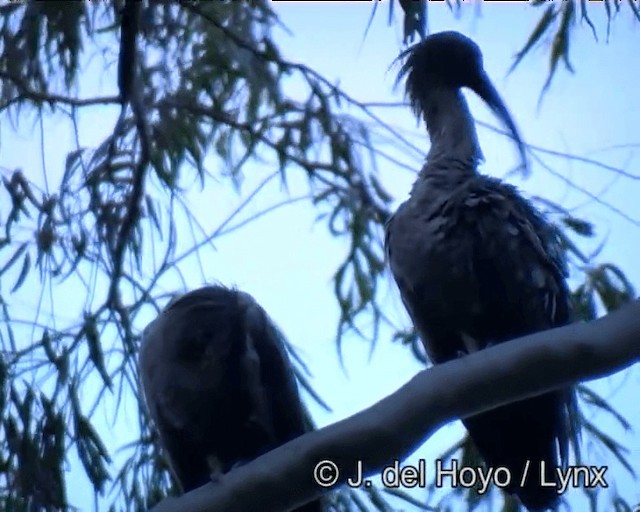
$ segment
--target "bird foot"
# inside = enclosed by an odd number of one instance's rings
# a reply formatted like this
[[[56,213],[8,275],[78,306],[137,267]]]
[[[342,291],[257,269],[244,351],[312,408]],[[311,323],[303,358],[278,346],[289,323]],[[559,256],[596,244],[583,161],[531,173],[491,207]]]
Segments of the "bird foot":
[[[207,459],[207,463],[209,467],[211,481],[215,484],[220,483],[226,474],[250,462],[250,460],[238,460],[226,471],[223,465],[220,460],[213,456],[209,456]]]
[[[471,354],[480,350],[480,346],[476,339],[463,332],[460,333],[462,341],[467,353]]]
[[[458,349],[457,352],[457,357],[460,358],[467,356],[482,349],[476,339],[470,336],[465,333],[461,332],[460,335],[464,348]],[[489,348],[497,344],[494,342],[488,342],[484,348]]]
[[[241,460],[243,459],[236,461],[231,467],[230,471],[231,471],[238,468],[243,466],[250,462],[250,460]]]
[[[223,466],[218,458],[214,456],[207,456],[207,463],[209,468],[209,472],[211,481],[215,484],[219,484],[222,480],[225,474],[223,470]]]

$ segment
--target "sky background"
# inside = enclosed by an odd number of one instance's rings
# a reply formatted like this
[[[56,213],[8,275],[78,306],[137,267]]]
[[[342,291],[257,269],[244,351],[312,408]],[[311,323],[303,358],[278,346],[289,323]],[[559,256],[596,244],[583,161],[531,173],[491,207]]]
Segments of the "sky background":
[[[339,312],[333,293],[332,276],[347,251],[346,241],[333,239],[322,222],[315,222],[317,212],[304,200],[270,214],[215,241],[215,249],[206,253],[204,276],[193,258],[183,264],[190,288],[215,280],[250,292],[282,328],[309,365],[316,389],[332,408],[330,414],[311,403],[315,420],[321,426],[343,419],[389,395],[423,368],[408,350],[390,342],[389,331],[383,331],[374,352],[367,341],[348,335],[343,347],[346,370],[339,365],[334,335]],[[577,27],[572,39],[571,54],[575,75],[560,67],[547,95],[538,107],[539,94],[548,72],[548,46],[534,50],[510,76],[506,76],[514,54],[521,48],[541,15],[524,3],[465,5],[457,17],[443,4],[429,5],[429,31],[457,30],[476,40],[484,53],[486,69],[511,110],[525,140],[537,146],[600,160],[640,176],[637,151],[640,108],[637,91],[640,69],[637,27],[625,9],[612,26],[608,43],[604,10],[598,4],[590,10],[601,40],[597,43],[586,25]],[[401,102],[403,91],[394,89],[395,71],[387,71],[401,47],[401,22],[387,27],[388,3],[382,2],[365,41],[363,37],[372,8],[372,3],[333,3],[281,2],[273,5],[290,32],[277,31],[281,51],[286,59],[302,62],[335,81],[348,93],[363,102]],[[581,246],[588,254],[607,240],[597,261],[611,261],[621,266],[635,285],[640,288],[639,227],[536,164],[529,180],[509,179],[527,192],[554,200],[597,225],[597,236]],[[58,116],[45,118],[43,139],[34,117],[22,120],[16,134],[3,117],[0,165],[5,169],[19,168],[44,186],[43,169],[50,187],[59,182],[67,152],[75,147],[70,122]],[[582,188],[640,222],[640,183],[583,163],[544,156],[546,162]],[[233,191],[225,180],[200,190],[195,179],[189,205],[208,231],[214,230],[275,167],[248,165],[240,195]],[[637,394],[640,377],[637,367],[591,384],[638,429],[640,422]],[[105,400],[105,409],[96,416],[97,427],[112,448],[126,444],[135,430],[137,409],[130,397],[124,401],[118,421],[112,421],[115,398]],[[84,291],[75,283],[54,290],[52,299],[45,299],[40,316],[41,323],[73,321],[84,299]],[[480,142],[487,161],[481,170],[501,177],[516,163],[514,150],[507,140],[479,127]],[[120,108],[98,107],[85,110],[80,117],[82,146],[97,146],[113,128]],[[116,94],[115,66],[103,71],[101,59],[90,60],[79,87],[79,97]],[[375,112],[426,151],[429,143],[422,125],[418,126],[407,109],[378,108]],[[459,421],[440,429],[407,463],[424,456],[429,463],[464,433]],[[415,175],[379,160],[379,175],[398,204],[406,198]],[[72,500],[82,509],[92,508],[92,494],[72,458],[68,484]],[[34,319],[34,300],[40,286],[34,275],[20,292],[10,298],[23,319]],[[241,216],[247,216],[284,199],[282,185],[272,179]],[[640,461],[640,438],[636,432],[624,433],[604,419],[595,420],[631,449],[631,460]],[[639,486],[618,468],[607,475],[630,502],[640,502]],[[389,274],[385,305],[387,313],[401,325],[409,323]],[[488,110],[469,93],[470,106],[477,119],[497,125]],[[304,180],[295,178],[297,171],[289,171],[291,196],[305,195]],[[388,145],[383,149],[405,162],[416,162],[415,158]],[[207,165],[213,174],[224,166],[211,157]],[[589,460],[598,465],[610,462],[596,452]],[[292,95],[302,92],[294,80],[288,86]],[[177,243],[186,249],[190,239],[186,234]],[[571,491],[572,500],[582,500],[581,493]],[[46,159],[42,160],[39,144],[43,143]]]

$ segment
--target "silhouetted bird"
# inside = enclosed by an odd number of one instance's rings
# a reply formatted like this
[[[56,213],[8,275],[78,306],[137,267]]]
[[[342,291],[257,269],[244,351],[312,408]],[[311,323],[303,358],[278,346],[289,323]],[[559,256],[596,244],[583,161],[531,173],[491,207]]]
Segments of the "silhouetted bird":
[[[265,312],[249,294],[219,286],[207,286],[186,294],[173,302],[144,330],[139,359],[141,381],[148,409],[183,491],[187,492],[219,478],[239,464],[245,463],[307,432],[311,426],[299,396],[295,376],[287,354],[284,339]],[[301,512],[321,512],[321,501],[315,501],[297,509]]]
[[[555,230],[515,188],[498,180],[478,173],[477,167],[482,158],[473,119],[460,89],[465,86],[476,92],[502,121],[515,141],[526,169],[524,146],[508,111],[483,69],[482,55],[475,42],[456,32],[435,33],[399,56],[406,59],[398,78],[406,77],[406,91],[414,112],[424,118],[431,141],[431,148],[407,201],[400,206],[387,225],[386,246],[391,269],[403,300],[432,363],[442,363],[467,353],[531,333],[566,324],[570,321],[570,296],[566,282],[566,261]],[[463,420],[476,447],[489,467],[505,466],[511,473],[514,485],[509,489],[531,510],[547,509],[557,503],[558,496],[556,488],[540,486],[540,462],[545,464],[544,478],[548,482],[557,482],[555,468],[567,462],[569,437],[575,432],[569,411],[575,404],[575,390],[566,389],[518,402]],[[526,485],[520,489],[519,482],[528,460],[530,464]]]

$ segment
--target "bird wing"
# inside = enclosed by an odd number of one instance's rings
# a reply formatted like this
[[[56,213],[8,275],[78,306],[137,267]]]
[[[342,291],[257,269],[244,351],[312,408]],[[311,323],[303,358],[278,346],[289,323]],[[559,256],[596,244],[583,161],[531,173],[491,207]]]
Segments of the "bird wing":
[[[292,364],[288,355],[284,336],[261,307],[255,304],[248,310],[247,317],[248,329],[252,334],[254,348],[259,358],[261,370],[260,388],[264,390],[266,401],[269,406],[269,415],[272,420],[273,433],[277,444],[281,444],[302,434],[308,430],[304,407],[301,401]]]
[[[147,327],[143,335],[139,355],[139,369],[141,386],[149,415],[157,432],[160,442],[169,461],[169,466],[174,473],[183,491],[187,492],[204,484],[208,480],[209,466],[202,453],[199,438],[192,435],[194,426],[192,414],[194,407],[189,407],[189,393],[185,394],[181,387],[179,378],[176,374],[177,368],[173,358],[175,346],[172,336],[175,328],[167,318],[166,311]]]
[[[404,303],[422,340],[429,357],[433,362],[440,363],[457,357],[459,351],[466,351],[465,339],[474,338],[480,349],[488,344],[508,340],[532,332],[567,323],[570,319],[570,296],[565,280],[567,274],[565,257],[555,230],[516,189],[495,179],[479,175],[460,182],[453,189],[430,186],[415,187],[410,199],[402,205],[390,219],[386,227],[385,244],[390,267]]]
[[[565,279],[567,275],[566,261],[555,230],[528,201],[519,194],[516,189],[495,179],[480,176],[466,186],[460,187],[443,210],[444,217],[452,215],[454,209],[458,209],[457,221],[462,229],[473,234],[472,274],[477,281],[480,300],[492,307],[497,318],[509,313],[516,315],[513,320],[517,323],[510,332],[495,332],[497,342],[531,332],[568,323],[570,319],[570,296]]]

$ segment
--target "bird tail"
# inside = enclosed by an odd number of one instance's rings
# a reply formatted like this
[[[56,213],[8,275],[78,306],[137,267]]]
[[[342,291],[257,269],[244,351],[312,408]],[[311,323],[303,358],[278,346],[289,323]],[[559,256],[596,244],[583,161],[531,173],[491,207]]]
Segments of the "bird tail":
[[[559,501],[558,487],[559,483],[557,468],[566,465],[567,448],[569,435],[565,413],[566,397],[563,391],[543,395],[504,406],[473,417],[467,418],[463,422],[480,454],[489,468],[506,467],[511,477],[511,483],[505,490],[510,493],[517,495],[522,504],[531,511],[542,511],[554,507]]]

